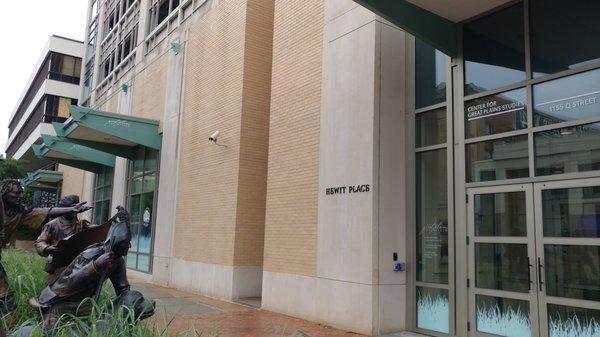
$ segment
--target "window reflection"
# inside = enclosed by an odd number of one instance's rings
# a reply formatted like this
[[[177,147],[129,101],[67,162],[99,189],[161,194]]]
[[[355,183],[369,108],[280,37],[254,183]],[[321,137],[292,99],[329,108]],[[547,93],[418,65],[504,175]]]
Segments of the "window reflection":
[[[600,123],[591,124],[545,131],[536,133],[534,138],[535,144],[535,157],[536,175],[540,176],[558,174],[600,170]]]
[[[538,84],[533,86],[534,114],[534,126],[541,126],[600,115],[600,69],[594,70]]]
[[[510,137],[481,142],[474,143],[466,145],[466,173],[467,182],[476,182],[529,177],[528,152],[528,148],[527,135]]]
[[[524,49],[525,45],[524,34],[523,4],[518,4],[463,25],[463,48],[465,63],[465,95],[473,94],[515,83],[525,80],[525,56]]]
[[[446,125],[447,121],[445,108],[438,109],[417,114],[415,118],[416,126],[416,147],[421,147],[445,143],[446,141]]]
[[[527,109],[526,88],[519,89],[475,99],[465,102],[466,137],[469,138],[495,134],[527,128]]]
[[[600,1],[578,0],[546,0],[542,1],[530,1],[530,19],[531,42],[533,75],[536,77],[578,67],[596,61],[600,60],[600,44],[591,41],[590,37],[600,36],[600,27],[597,23],[600,6]]]
[[[579,237],[600,238],[600,186],[594,186],[592,187],[582,187],[557,189],[542,190],[543,224],[544,237]]]
[[[446,149],[417,153],[416,159],[417,191],[417,222],[416,226],[417,234],[417,280],[424,282],[448,284],[448,233],[447,176]]]
[[[548,245],[544,245],[544,251],[546,278],[546,295],[596,301],[600,301],[600,265],[600,246]]]
[[[419,39],[416,39],[415,48],[416,100],[415,104],[417,109],[446,101],[446,56],[442,53]]]
[[[526,205],[525,192],[506,192],[502,193],[480,194],[474,196],[474,212],[475,236],[526,236],[527,232]]]

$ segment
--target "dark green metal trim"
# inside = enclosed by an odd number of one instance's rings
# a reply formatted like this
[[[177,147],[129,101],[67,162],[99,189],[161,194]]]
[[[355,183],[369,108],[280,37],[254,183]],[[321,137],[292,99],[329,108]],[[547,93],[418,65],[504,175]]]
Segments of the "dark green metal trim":
[[[114,167],[116,158],[114,155],[110,154],[72,142],[66,138],[42,134],[41,136],[44,142],[44,146],[50,150],[56,151],[73,157],[111,167]]]
[[[54,122],[53,125],[58,137],[66,138],[70,141],[74,143],[78,144],[104,152],[117,156],[133,160],[136,156],[137,152],[137,146],[127,146],[115,144],[98,142],[92,141],[73,138],[67,138],[65,130],[63,128],[63,124],[61,123]],[[72,126],[67,126],[68,128]]]
[[[54,162],[60,164],[68,166],[95,173],[102,173],[104,165],[98,164],[93,162],[85,161],[71,160],[52,157],[46,157],[44,154],[49,151],[47,148],[44,148],[44,145],[40,145],[34,144],[32,148],[36,156],[40,158]]]
[[[28,173],[28,177],[33,181],[42,182],[56,183],[62,181],[63,177],[63,173],[59,171],[41,170],[36,170],[36,171]],[[55,182],[54,182],[50,180],[55,180]]]
[[[458,53],[457,40],[457,36],[458,28],[457,24],[449,20],[410,3],[405,0],[353,0],[356,2],[389,21],[411,34],[422,40],[451,57],[456,57]]]
[[[27,173],[27,178],[21,180],[21,185],[24,187],[56,189],[58,185],[63,179],[63,173],[59,171],[41,170],[42,169]],[[35,183],[37,186],[29,186]]]
[[[154,120],[99,111],[83,107],[71,105],[69,109],[71,116],[62,126],[62,135],[68,138],[73,138],[71,135],[76,128],[82,126],[108,135],[151,148],[159,150],[161,146],[161,137],[159,133],[159,122]]]

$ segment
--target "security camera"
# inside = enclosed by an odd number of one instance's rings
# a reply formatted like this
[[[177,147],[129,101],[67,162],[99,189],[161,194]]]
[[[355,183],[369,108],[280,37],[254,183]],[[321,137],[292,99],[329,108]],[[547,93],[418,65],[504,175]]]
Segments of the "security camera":
[[[218,131],[216,131],[209,136],[209,141],[215,142],[216,143],[218,138],[220,134],[220,131],[216,130]]]

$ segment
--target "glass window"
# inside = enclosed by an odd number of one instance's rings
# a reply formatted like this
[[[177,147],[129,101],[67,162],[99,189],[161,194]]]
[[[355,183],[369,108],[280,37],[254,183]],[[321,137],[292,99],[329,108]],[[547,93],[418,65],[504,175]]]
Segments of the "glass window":
[[[600,186],[593,186],[591,187],[580,187],[557,189],[548,189],[542,191],[543,225],[544,237],[577,237],[600,238]]]
[[[600,301],[600,246],[549,245],[544,245],[544,253],[546,276],[546,295],[594,301]]]
[[[474,224],[476,236],[503,236],[522,237],[527,235],[526,203],[525,192],[506,192],[502,193],[478,194],[474,196]]]
[[[600,69],[590,71],[538,84],[533,86],[534,122],[534,126],[548,125],[561,122],[580,119],[593,116],[600,116]]]
[[[417,199],[416,205],[417,223],[417,281],[444,284],[448,284],[448,225],[447,174],[446,149],[416,153]]]
[[[150,272],[151,268],[153,238],[153,228],[155,224],[154,206],[157,192],[158,162],[158,151],[139,146],[137,151],[136,158],[130,162],[129,177],[129,208],[131,217],[132,245],[128,259],[128,267],[145,272]]]
[[[525,293],[529,293],[529,264],[526,244],[492,243],[475,243],[475,281],[478,288],[492,289]]]
[[[442,53],[419,39],[416,39],[415,48],[416,100],[415,105],[417,109],[446,101],[446,56]]]
[[[600,310],[595,310],[591,309],[571,307],[552,304],[548,304],[547,308],[548,316],[548,332],[549,337],[563,337],[567,336],[572,337],[581,337],[600,336]]]
[[[522,88],[516,90],[488,96],[471,100],[465,103],[466,138],[477,137],[495,134],[527,128],[526,88]]]
[[[449,333],[449,303],[448,290],[444,289],[417,287],[417,327],[423,329],[445,333]]]
[[[467,182],[476,182],[529,177],[528,158],[528,146],[527,135],[523,135],[467,144],[466,147],[466,176]]]
[[[102,172],[96,174],[95,178],[94,193],[94,197],[93,222],[97,224],[101,224],[105,222],[109,219],[111,211],[112,188],[113,180],[113,175],[114,169],[110,167],[104,167]]]
[[[465,63],[465,95],[473,94],[515,83],[525,80],[524,23],[523,4],[521,3],[476,20],[463,25],[463,47]]]
[[[532,64],[533,76],[537,77],[570,69],[600,60],[600,45],[589,38],[600,35],[600,24],[597,17],[600,12],[600,2],[585,0],[545,0],[543,1],[530,1],[530,18]]]
[[[600,170],[600,123],[590,124],[552,130],[535,133],[535,157],[536,175],[540,176],[557,174]]]
[[[446,143],[446,137],[447,123],[446,118],[446,108],[438,109],[417,114],[415,117],[416,127],[416,147],[421,147]]]
[[[480,295],[476,295],[476,327],[478,331],[500,336],[531,336],[531,323],[530,306],[529,302],[521,300]]]

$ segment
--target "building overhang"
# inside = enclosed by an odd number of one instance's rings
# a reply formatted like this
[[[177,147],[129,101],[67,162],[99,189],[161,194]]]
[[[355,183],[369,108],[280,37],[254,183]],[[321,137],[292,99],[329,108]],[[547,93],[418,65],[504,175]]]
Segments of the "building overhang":
[[[41,169],[33,172],[29,172],[27,177],[20,182],[23,187],[36,188],[53,189],[57,188],[60,183],[63,179],[63,173],[59,171],[41,170]]]
[[[159,122],[154,120],[111,113],[78,106],[70,106],[71,117],[63,123],[53,123],[57,136],[67,139],[71,142],[117,156],[132,159],[136,153],[136,147],[141,145],[153,149],[159,150],[161,146],[161,136],[159,132]]]
[[[424,41],[439,50],[451,57],[456,57],[458,53],[458,23],[467,20],[511,1],[509,0],[488,0],[484,1],[478,0],[353,0],[361,5],[394,24],[405,31]]]
[[[33,145],[32,148],[36,156],[54,162],[88,171],[97,173],[102,171],[104,166],[114,167],[116,159],[114,155],[81,145],[81,144],[74,143],[63,137],[53,136],[42,134],[43,143],[40,145]]]

